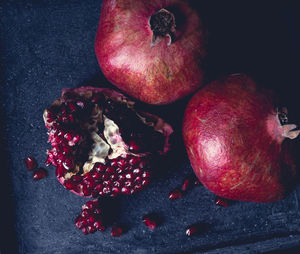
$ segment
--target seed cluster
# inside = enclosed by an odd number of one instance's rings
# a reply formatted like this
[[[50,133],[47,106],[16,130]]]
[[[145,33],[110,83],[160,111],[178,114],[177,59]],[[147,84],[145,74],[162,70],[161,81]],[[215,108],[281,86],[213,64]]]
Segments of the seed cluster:
[[[127,195],[132,194],[140,190],[149,183],[150,174],[149,167],[149,163],[145,157],[139,157],[131,155],[124,155],[111,160],[107,160],[106,163],[96,163],[91,171],[82,176],[83,175],[73,175],[70,179],[66,180],[64,184],[67,189],[77,191],[75,192],[81,193],[85,196],[91,196],[95,197],[102,196],[109,196],[114,197],[119,194],[123,194]]]
[[[82,233],[87,234],[93,233],[97,231],[105,231],[106,227],[104,223],[103,215],[103,211],[102,210],[99,206],[99,202],[97,199],[95,200],[88,201],[84,206],[83,204],[82,210],[79,216],[76,218],[75,223],[76,227],[82,231]]]

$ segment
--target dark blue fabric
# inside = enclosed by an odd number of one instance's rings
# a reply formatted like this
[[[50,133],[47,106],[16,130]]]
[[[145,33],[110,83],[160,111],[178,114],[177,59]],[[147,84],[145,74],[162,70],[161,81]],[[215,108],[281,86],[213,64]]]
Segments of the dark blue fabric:
[[[101,5],[101,0],[37,0],[8,0],[0,2],[0,62],[1,124],[0,128],[1,182],[1,253],[54,254],[105,253],[132,253],[136,254],[153,253],[256,253],[299,246],[300,236],[299,187],[285,199],[276,203],[264,204],[237,202],[225,209],[214,205],[214,195],[203,187],[197,187],[188,192],[182,199],[174,201],[168,200],[168,192],[179,185],[186,175],[193,172],[186,156],[180,136],[182,115],[187,99],[171,105],[159,107],[144,106],[163,116],[173,124],[177,132],[178,144],[173,152],[171,162],[164,167],[165,173],[159,177],[145,190],[132,197],[121,197],[115,207],[119,211],[118,220],[128,226],[128,232],[119,238],[111,238],[109,228],[105,233],[100,232],[85,236],[74,227],[74,220],[86,199],[77,196],[65,190],[55,178],[53,167],[48,168],[49,176],[37,183],[32,180],[31,173],[26,170],[23,159],[29,155],[35,156],[41,166],[46,158],[47,136],[42,117],[43,110],[60,95],[62,89],[66,87],[76,87],[84,85],[102,86],[105,79],[101,73],[94,52],[94,41]],[[299,73],[300,45],[299,13],[296,7],[287,2],[277,5],[270,1],[250,1],[241,3],[230,1],[202,1],[194,1],[195,8],[199,9],[209,29],[210,36],[208,58],[205,64],[208,73],[206,80],[212,80],[229,73],[246,72],[262,83],[278,92],[285,104],[296,110],[291,110],[291,119],[299,124],[299,103],[297,89],[300,83]],[[162,217],[164,223],[152,232],[141,222],[142,216],[149,212],[158,212]],[[197,222],[208,223],[208,229],[200,235],[189,238],[185,236],[185,226]]]

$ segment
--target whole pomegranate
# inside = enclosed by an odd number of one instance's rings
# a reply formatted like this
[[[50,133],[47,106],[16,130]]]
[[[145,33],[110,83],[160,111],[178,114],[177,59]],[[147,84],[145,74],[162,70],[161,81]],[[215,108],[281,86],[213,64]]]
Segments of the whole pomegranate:
[[[202,85],[204,72],[202,66],[202,61],[205,55],[204,39],[205,35],[203,24],[196,11],[191,8],[186,0],[171,0],[167,1],[161,0],[103,0],[100,18],[95,43],[95,52],[102,71],[109,81],[128,94],[144,102],[151,104],[165,104],[173,102],[193,92]]]
[[[279,109],[275,107],[276,100],[271,92],[257,87],[254,81],[245,74],[235,74],[213,82],[193,96],[186,109],[183,122],[183,136],[188,155],[193,168],[200,181],[212,192],[222,197],[235,200],[262,202],[270,202],[282,199],[292,185],[295,174],[295,165],[292,156],[292,142],[286,139],[295,139],[299,134],[299,130],[294,130],[296,125],[287,123],[287,112],[286,108]]]
[[[112,90],[103,88],[83,87],[63,90],[61,97],[55,101],[43,114],[45,124],[48,129],[49,141],[53,147],[47,152],[48,156],[46,164],[56,166],[56,175],[61,184],[67,189],[79,195],[88,197],[107,196],[116,196],[120,194],[132,194],[141,189],[148,184],[152,173],[151,169],[155,161],[169,150],[169,136],[173,131],[171,126],[158,117],[149,113],[137,112],[133,102],[129,100],[123,95]]]

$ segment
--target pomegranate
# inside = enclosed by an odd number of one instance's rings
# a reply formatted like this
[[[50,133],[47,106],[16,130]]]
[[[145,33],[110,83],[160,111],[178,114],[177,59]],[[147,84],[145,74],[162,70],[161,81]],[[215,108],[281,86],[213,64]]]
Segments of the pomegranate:
[[[160,156],[166,154],[169,149],[169,137],[173,131],[171,126],[157,116],[147,113],[136,111],[134,104],[123,95],[112,90],[101,88],[83,87],[81,88],[63,90],[62,96],[53,103],[43,114],[45,125],[48,129],[49,141],[53,147],[47,151],[48,155],[46,165],[53,164],[56,168],[56,175],[59,181],[67,189],[79,195],[88,197],[107,196],[113,197],[122,194],[128,195],[140,190],[149,183],[154,163]]]
[[[145,0],[103,0],[100,18],[95,43],[95,52],[102,71],[108,80],[130,95],[144,102],[151,104],[165,104],[173,102],[193,92],[203,84],[204,71],[202,62],[205,55],[205,30],[203,24],[196,11],[190,7],[187,1],[179,0],[157,0],[153,1]]]
[[[293,143],[289,140],[296,138],[300,131],[296,130],[296,125],[287,123],[287,108],[276,108],[277,100],[272,92],[258,87],[252,79],[244,74],[235,74],[213,82],[195,94],[188,104],[184,114],[183,127],[183,136],[187,152],[194,171],[203,185],[217,195],[229,199],[236,200],[262,202],[272,202],[282,199],[289,192],[295,177],[295,163],[293,157]]]

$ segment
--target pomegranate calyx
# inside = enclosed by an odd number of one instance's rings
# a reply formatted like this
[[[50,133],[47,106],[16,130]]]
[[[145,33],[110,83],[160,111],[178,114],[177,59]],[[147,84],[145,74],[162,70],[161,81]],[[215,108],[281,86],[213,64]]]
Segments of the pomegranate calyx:
[[[164,37],[168,37],[168,44],[166,45],[170,46],[172,42],[175,38],[175,26],[176,28],[175,22],[175,18],[173,14],[167,10],[163,8],[162,8],[151,16],[149,20],[150,27],[153,32],[151,47],[157,45]]]
[[[300,133],[300,130],[293,130],[298,127],[294,124],[286,124],[288,125],[283,125],[282,128],[283,132],[282,136],[287,137],[285,138],[293,139],[297,138]]]
[[[288,111],[286,107],[284,107],[279,110],[277,108],[277,112],[278,118],[282,132],[282,136],[286,138],[293,139],[297,138],[300,133],[300,130],[295,130],[297,127],[297,125],[293,124],[288,124]]]

